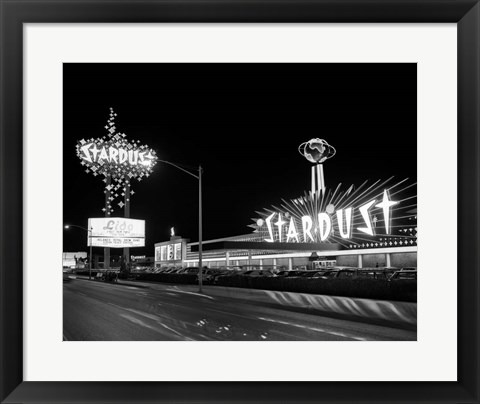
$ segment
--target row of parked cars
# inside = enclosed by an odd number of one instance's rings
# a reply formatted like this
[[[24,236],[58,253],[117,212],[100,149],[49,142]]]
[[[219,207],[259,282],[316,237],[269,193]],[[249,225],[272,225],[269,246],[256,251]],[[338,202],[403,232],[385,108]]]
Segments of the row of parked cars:
[[[246,277],[275,277],[317,279],[335,279],[333,278],[348,279],[362,278],[369,279],[380,279],[388,281],[417,280],[417,267],[411,267],[402,268],[388,267],[365,268],[345,267],[327,267],[315,270],[300,270],[296,269],[290,270],[264,269],[257,268],[253,269],[238,267],[224,268],[226,267],[210,268],[204,267],[202,271],[202,280],[214,284],[218,282],[221,277],[233,277],[237,276]],[[198,276],[199,268],[195,267],[180,268],[176,267],[170,267],[168,268],[158,268],[153,271],[156,273],[163,273],[190,274]]]

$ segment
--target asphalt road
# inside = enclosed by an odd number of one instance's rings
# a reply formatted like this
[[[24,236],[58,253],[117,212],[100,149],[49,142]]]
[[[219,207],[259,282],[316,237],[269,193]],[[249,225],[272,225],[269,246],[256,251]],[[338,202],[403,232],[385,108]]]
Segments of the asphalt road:
[[[63,306],[63,340],[77,341],[82,340],[125,341],[194,340],[270,341],[307,340],[313,341],[328,340],[360,341],[369,340],[416,340],[416,331],[336,318],[328,316],[295,311],[280,307],[265,306],[257,302],[207,295],[184,291],[174,285],[161,284],[149,287],[123,285],[78,279],[64,283]]]

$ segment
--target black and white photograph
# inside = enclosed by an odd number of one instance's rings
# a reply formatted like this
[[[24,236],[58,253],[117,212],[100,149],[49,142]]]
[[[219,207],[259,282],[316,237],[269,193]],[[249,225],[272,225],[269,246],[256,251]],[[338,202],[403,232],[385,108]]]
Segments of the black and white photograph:
[[[63,341],[264,341],[417,341],[417,63],[63,63]]]
[[[480,0],[378,1],[250,1],[79,0],[54,2],[0,0],[2,36],[0,50],[0,163],[1,353],[0,403],[309,403],[479,403],[479,215]]]

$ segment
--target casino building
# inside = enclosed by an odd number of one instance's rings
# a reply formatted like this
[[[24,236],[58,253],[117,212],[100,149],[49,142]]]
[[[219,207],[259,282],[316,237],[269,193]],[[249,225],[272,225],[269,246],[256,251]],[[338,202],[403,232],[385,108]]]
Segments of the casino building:
[[[204,241],[202,259],[203,265],[209,267],[259,266],[263,268],[292,269],[314,269],[332,265],[361,267],[390,266],[396,267],[417,266],[417,249],[416,226],[412,222],[412,227],[403,229],[408,235],[381,237],[369,243],[363,243],[354,247],[346,247],[338,243],[291,243],[281,242],[275,243],[265,242],[259,234],[255,233]],[[155,267],[174,266],[198,266],[198,242],[190,243],[188,239],[178,238],[155,244]]]
[[[397,180],[392,177],[385,180],[366,181],[361,184],[344,187],[340,184],[335,188],[328,189],[325,185],[322,163],[335,155],[335,149],[322,139],[313,139],[299,146],[300,153],[311,162],[311,190],[292,200],[282,200],[277,204],[257,213],[250,226],[252,233],[204,241],[202,245],[202,263],[208,267],[259,266],[263,268],[291,269],[298,268],[313,269],[330,265],[362,267],[394,267],[417,266],[417,207],[416,184],[408,179]],[[198,243],[176,236],[167,241],[155,244],[155,266],[198,266]]]

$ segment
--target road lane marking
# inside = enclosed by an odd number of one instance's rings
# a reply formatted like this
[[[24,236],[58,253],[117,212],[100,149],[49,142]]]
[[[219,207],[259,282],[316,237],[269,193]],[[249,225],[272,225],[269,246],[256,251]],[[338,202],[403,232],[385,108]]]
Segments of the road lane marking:
[[[71,293],[86,297],[90,297],[90,296],[82,292],[74,290],[72,290]]]
[[[128,314],[118,314],[122,317],[136,324],[154,331],[161,334],[161,330],[157,327],[152,326],[141,320],[135,317]],[[181,337],[183,339],[193,341],[191,338],[184,336],[175,330],[158,321],[157,320],[157,324],[174,333]]]
[[[144,312],[130,308],[124,308],[124,310],[126,310],[144,317],[148,318],[152,320],[158,321],[160,318],[159,316],[152,314]]]
[[[160,321],[162,319],[160,316],[148,313],[133,309],[120,306],[110,302],[108,304],[117,308],[139,315],[154,321],[159,325],[167,329],[183,338],[187,340],[193,341],[194,340],[183,335]],[[140,324],[140,323],[145,324],[146,327],[159,331],[158,328],[152,327],[143,322],[142,320],[136,319],[137,323]],[[129,319],[134,317],[127,314],[123,315],[124,314],[118,314],[121,316]]]
[[[157,332],[158,332],[158,329],[155,327],[151,326],[143,321],[129,314],[118,314],[122,317],[138,325],[140,325],[146,328],[151,329]]]
[[[362,341],[366,341],[367,339],[359,337],[350,336],[345,334],[332,331],[327,331],[326,329],[314,327],[309,327],[304,325],[291,323],[283,321],[266,318],[262,317],[258,317],[258,319],[262,320],[281,324],[309,330],[313,331],[320,332],[352,339]]]
[[[191,340],[190,338],[186,337],[185,338],[182,334],[166,325],[160,321],[161,317],[148,313],[129,308],[125,308],[123,309],[139,315],[150,319],[154,321],[158,324],[167,329],[184,338]]]
[[[224,311],[210,308],[209,311],[215,312],[229,316],[234,316],[239,317],[245,319],[250,319],[248,320],[254,319],[253,315],[243,315],[231,312]]]
[[[179,289],[175,289],[169,288],[165,290],[176,292],[193,295],[195,295],[207,298],[212,300],[216,300],[211,296],[209,296],[204,294],[192,292],[184,291]]]
[[[96,286],[100,288],[107,288],[112,289],[112,286],[116,285],[117,286],[121,286],[126,289],[142,289],[142,286],[132,286],[119,282],[121,283],[105,283],[101,281],[90,281],[87,279],[76,278],[80,280],[85,281],[84,285]]]
[[[187,340],[193,341],[193,339],[184,336],[180,333],[164,324],[159,322],[160,325],[165,328]]]

